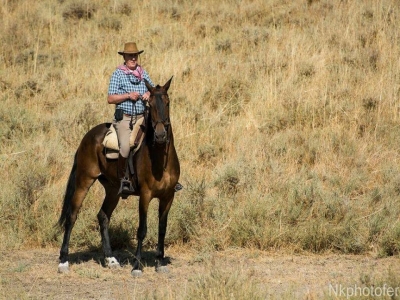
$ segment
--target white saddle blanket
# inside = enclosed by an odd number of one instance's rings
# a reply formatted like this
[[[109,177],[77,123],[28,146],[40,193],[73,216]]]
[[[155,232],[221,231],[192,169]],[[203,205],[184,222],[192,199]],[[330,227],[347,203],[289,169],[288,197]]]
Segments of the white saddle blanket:
[[[115,129],[113,125],[111,125],[109,130],[106,134],[104,139],[102,143],[106,149],[110,149],[115,150],[110,152],[106,151],[106,157],[109,158],[114,159],[118,158],[119,147],[117,134]],[[133,127],[130,138],[130,145],[131,149],[134,146],[135,140],[140,128],[144,121],[144,117],[143,116],[139,118],[138,118],[136,122]],[[142,142],[145,134],[142,134],[137,147],[132,150],[136,151],[139,149]]]

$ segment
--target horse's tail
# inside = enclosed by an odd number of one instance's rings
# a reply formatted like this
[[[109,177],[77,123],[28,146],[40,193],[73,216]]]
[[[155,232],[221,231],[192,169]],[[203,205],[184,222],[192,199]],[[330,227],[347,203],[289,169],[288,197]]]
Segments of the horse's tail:
[[[67,185],[64,197],[62,210],[61,215],[59,219],[57,224],[62,228],[64,228],[64,226],[67,220],[71,215],[71,200],[74,194],[75,190],[76,166],[77,168],[77,156],[75,153],[74,162],[70,174]]]

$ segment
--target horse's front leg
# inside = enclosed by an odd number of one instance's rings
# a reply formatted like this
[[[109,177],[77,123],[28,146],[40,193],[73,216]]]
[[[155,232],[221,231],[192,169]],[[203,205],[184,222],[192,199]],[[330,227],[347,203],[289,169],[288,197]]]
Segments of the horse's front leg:
[[[106,196],[104,200],[103,204],[97,216],[99,222],[102,241],[102,245],[105,258],[105,265],[110,268],[116,268],[120,267],[120,265],[116,258],[113,256],[110,242],[109,233],[109,224],[112,213],[117,205],[119,201],[119,197],[116,189],[111,190],[105,186],[106,192]]]
[[[159,221],[158,242],[156,256],[156,271],[162,273],[168,272],[168,269],[164,260],[164,253],[165,239],[167,228],[168,214],[172,204],[174,197],[174,195],[171,197],[160,199],[159,208]]]
[[[143,240],[145,239],[147,232],[147,217],[148,209],[151,197],[147,195],[141,195],[139,199],[139,226],[137,232],[137,238],[138,242],[135,256],[135,260],[131,274],[135,277],[141,276],[142,272],[143,266],[141,261],[142,253]]]

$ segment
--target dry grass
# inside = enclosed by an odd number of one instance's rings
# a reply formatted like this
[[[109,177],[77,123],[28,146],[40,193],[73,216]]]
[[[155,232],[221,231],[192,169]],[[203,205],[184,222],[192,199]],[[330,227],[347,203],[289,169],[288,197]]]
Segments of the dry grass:
[[[155,255],[146,251],[147,264],[144,269],[144,276],[137,278],[130,276],[131,267],[127,262],[133,258],[133,249],[117,251],[118,256],[123,264],[122,268],[114,270],[104,268],[100,263],[102,255],[99,251],[74,253],[70,274],[56,275],[55,264],[48,263],[57,261],[57,249],[30,249],[30,251],[16,251],[0,256],[0,299],[186,299],[343,299],[399,299],[400,293],[399,266],[397,258],[390,257],[377,260],[366,256],[358,255],[296,255],[285,253],[262,252],[254,249],[233,249],[226,251],[200,253],[181,246],[167,248],[168,255],[171,261],[169,274],[156,273],[149,257]],[[376,297],[355,297],[351,297],[351,290],[355,285],[362,288],[374,286],[382,296]],[[386,292],[397,287],[397,294],[392,297]],[[345,293],[340,294],[339,285]]]
[[[135,40],[145,51],[140,60],[155,82],[162,84],[173,74],[174,79],[170,94],[172,101],[172,118],[182,170],[181,181],[185,187],[177,196],[171,212],[167,243],[175,245],[187,244],[198,250],[220,250],[236,247],[318,252],[367,253],[384,256],[399,255],[400,247],[400,172],[399,83],[400,69],[399,8],[395,0],[363,1],[204,1],[200,2],[151,0],[143,2],[87,0],[83,2],[70,0],[56,1],[1,0],[0,20],[0,114],[1,166],[3,173],[0,189],[1,250],[35,246],[60,246],[61,235],[53,228],[60,212],[61,201],[74,153],[84,133],[95,124],[112,120],[113,107],[105,103],[109,77],[121,59],[117,54],[126,40]],[[95,185],[86,199],[72,237],[72,249],[100,246],[96,217],[103,195],[102,187]],[[114,245],[118,248],[133,244],[137,224],[136,199],[132,198],[118,207],[113,218]],[[148,247],[156,243],[156,214],[154,208],[149,221]]]

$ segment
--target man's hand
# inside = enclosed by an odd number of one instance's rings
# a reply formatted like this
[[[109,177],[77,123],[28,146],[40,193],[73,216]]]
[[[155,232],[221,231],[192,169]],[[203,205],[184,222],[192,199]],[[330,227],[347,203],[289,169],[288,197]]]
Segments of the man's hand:
[[[150,92],[149,91],[147,92],[144,94],[143,93],[142,100],[148,101],[150,97]]]
[[[128,92],[129,99],[135,101],[137,101],[139,99],[140,95],[138,92],[130,92],[129,94]]]

